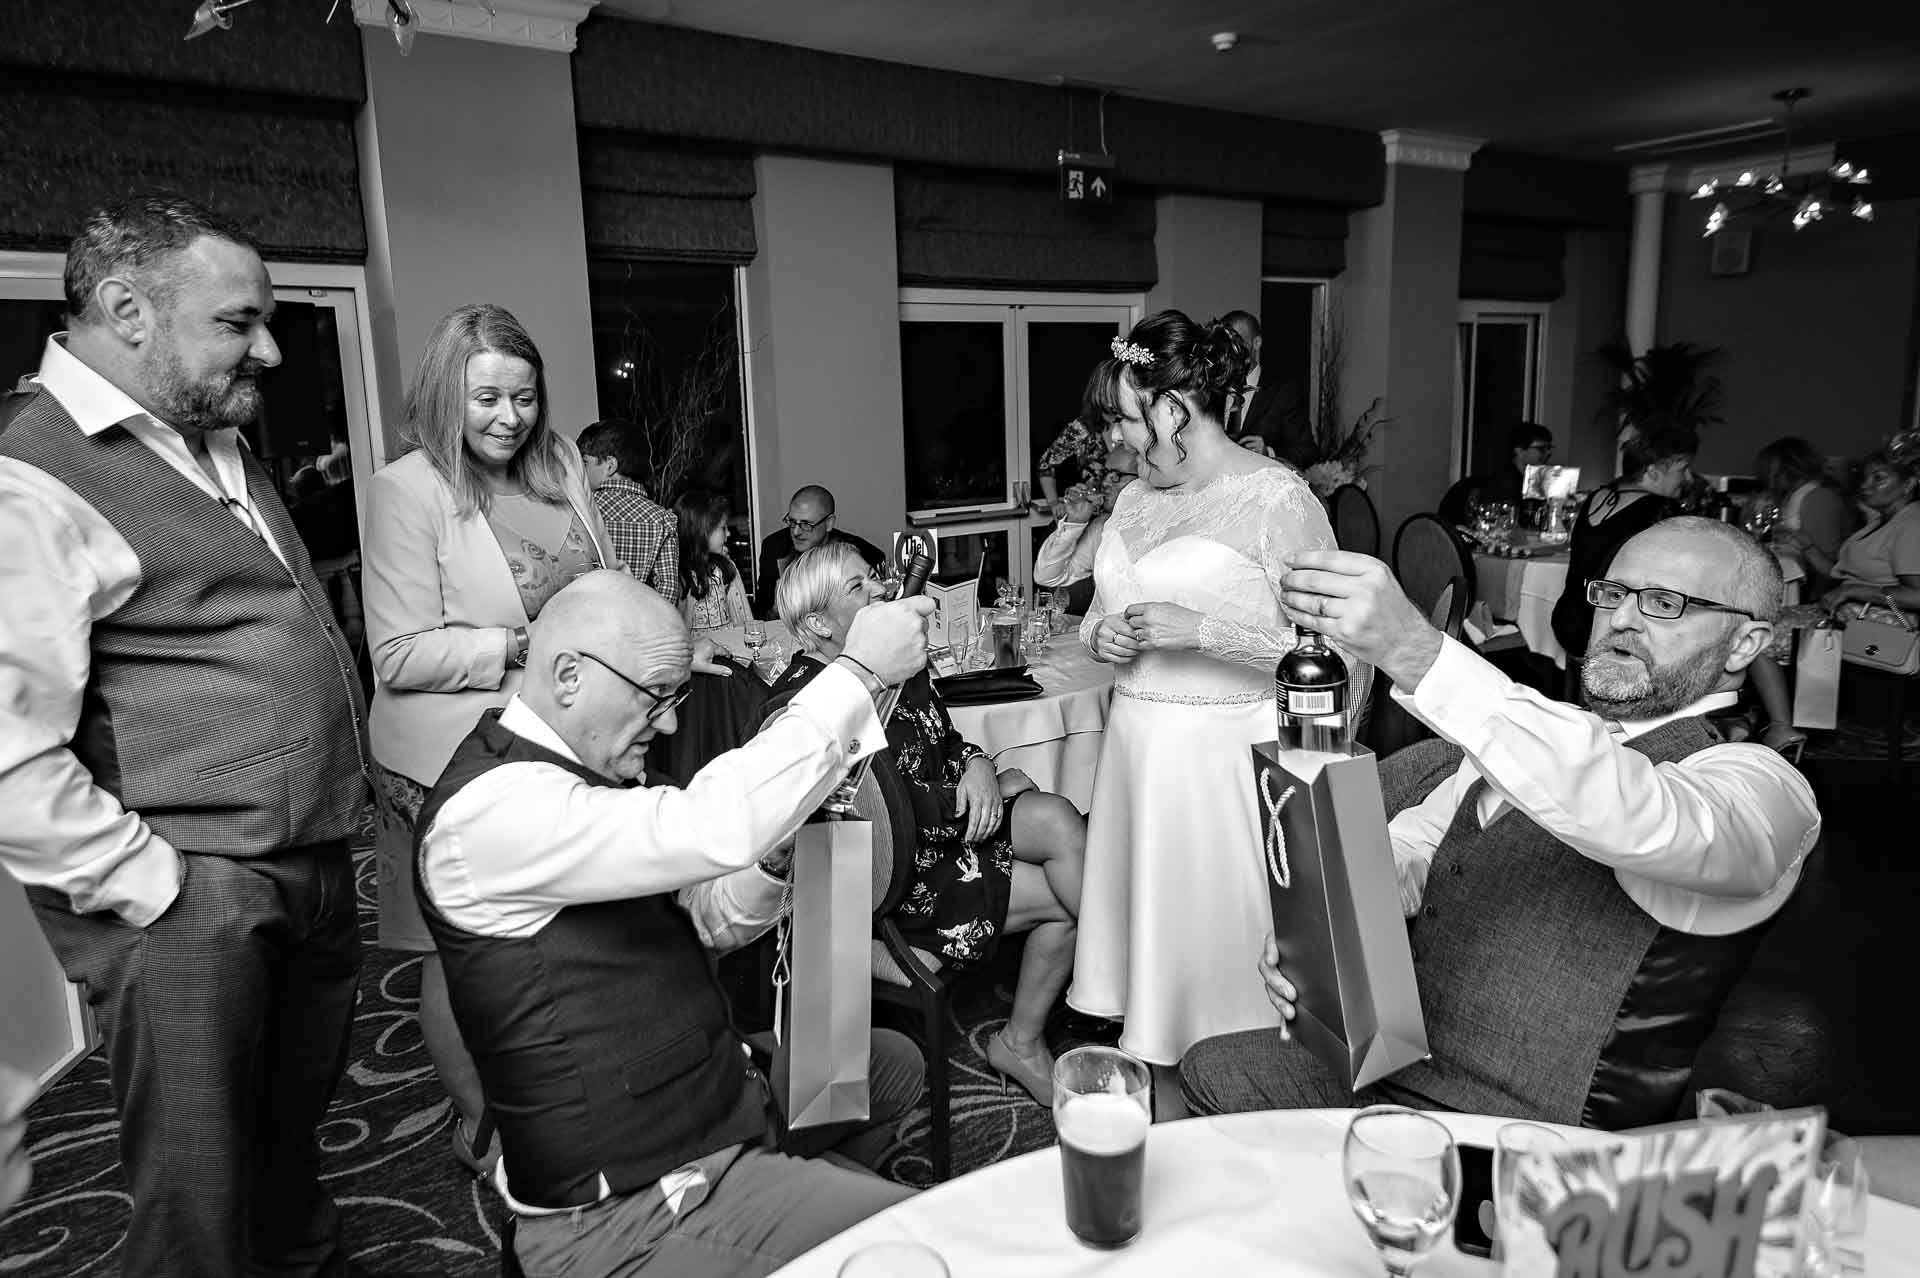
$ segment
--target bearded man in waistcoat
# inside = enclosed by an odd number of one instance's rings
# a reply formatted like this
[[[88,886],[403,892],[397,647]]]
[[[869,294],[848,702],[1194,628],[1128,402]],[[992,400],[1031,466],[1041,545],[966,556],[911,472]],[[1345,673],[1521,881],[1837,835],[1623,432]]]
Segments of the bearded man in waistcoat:
[[[1188,1105],[1201,1112],[1388,1102],[1618,1130],[1678,1118],[1696,1054],[1769,922],[1792,894],[1821,823],[1807,780],[1774,750],[1755,743],[1722,743],[1705,715],[1734,701],[1747,667],[1770,642],[1783,586],[1774,556],[1742,531],[1716,521],[1682,517],[1657,524],[1627,542],[1588,595],[1596,608],[1583,680],[1587,709],[1547,700],[1428,625],[1378,560],[1330,550],[1295,554],[1282,598],[1291,615],[1392,677],[1395,698],[1452,745],[1424,742],[1382,762],[1383,791],[1415,784],[1389,831],[1432,1056],[1353,1095],[1281,1029],[1222,1036],[1196,1045],[1181,1066]],[[1294,1018],[1296,989],[1271,938],[1259,966],[1284,1020]]]
[[[360,952],[348,842],[366,798],[360,690],[352,656],[274,484],[237,432],[260,411],[259,374],[281,361],[269,327],[276,306],[266,268],[246,236],[189,202],[156,196],[99,210],[71,244],[64,274],[70,330],[49,339],[35,380],[0,438],[0,811],[0,862],[26,886],[40,925],[69,978],[82,985],[105,1044],[132,1203],[121,1269],[140,1276],[349,1272],[335,1207],[316,1177],[316,1135],[347,1053]]]
[[[762,1275],[911,1192],[851,1164],[872,1162],[919,1093],[924,1069],[910,1040],[884,1030],[873,1034],[871,1122],[830,1149],[784,1141],[765,1078],[745,1053],[711,957],[762,935],[782,914],[792,835],[857,761],[887,746],[875,701],[925,665],[927,599],[907,599],[863,609],[840,656],[744,746],[715,757],[680,788],[647,772],[648,745],[676,728],[693,661],[689,633],[674,606],[622,571],[588,573],[552,597],[532,626],[524,684],[503,709],[487,711],[453,756],[419,812],[416,869],[423,914],[445,964],[452,1008],[497,1122],[502,1152],[493,1180],[516,1217],[516,1252],[528,1273]]]

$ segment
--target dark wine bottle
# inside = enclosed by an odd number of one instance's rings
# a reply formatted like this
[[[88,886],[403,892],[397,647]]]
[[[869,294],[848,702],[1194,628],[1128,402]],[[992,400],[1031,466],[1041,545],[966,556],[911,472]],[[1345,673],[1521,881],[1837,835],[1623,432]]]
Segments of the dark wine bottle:
[[[1342,658],[1314,631],[1300,626],[1297,645],[1282,657],[1274,670],[1279,748],[1283,751],[1294,750],[1341,755],[1347,754],[1346,732],[1349,674]]]

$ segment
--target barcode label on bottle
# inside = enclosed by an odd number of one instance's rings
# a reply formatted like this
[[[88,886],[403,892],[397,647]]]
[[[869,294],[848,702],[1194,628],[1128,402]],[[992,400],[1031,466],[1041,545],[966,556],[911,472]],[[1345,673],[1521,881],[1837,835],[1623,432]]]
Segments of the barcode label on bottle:
[[[1337,695],[1334,690],[1295,690],[1287,690],[1285,701],[1288,713],[1297,716],[1322,716],[1337,713],[1339,708]]]

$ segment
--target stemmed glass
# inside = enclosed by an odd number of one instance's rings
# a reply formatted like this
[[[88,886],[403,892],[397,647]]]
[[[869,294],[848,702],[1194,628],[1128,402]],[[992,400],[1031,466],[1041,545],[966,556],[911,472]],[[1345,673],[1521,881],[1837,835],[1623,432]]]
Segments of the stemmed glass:
[[[1505,1221],[1512,1219],[1517,1208],[1516,1196],[1517,1166],[1526,1155],[1539,1150],[1564,1147],[1567,1141],[1561,1133],[1542,1125],[1524,1122],[1510,1122],[1501,1126],[1496,1133],[1493,1167],[1493,1199],[1495,1220],[1492,1228],[1487,1231],[1494,1240],[1494,1259],[1501,1257],[1500,1233]]]
[[[1368,1233],[1392,1278],[1406,1278],[1450,1227],[1458,1204],[1461,1174],[1457,1148],[1446,1126],[1428,1115],[1400,1106],[1372,1106],[1357,1113],[1348,1126],[1343,1153],[1343,1174],[1350,1205]]]
[[[750,661],[757,669],[760,663],[760,654],[768,639],[767,629],[763,622],[756,620],[748,620],[743,627],[743,641],[749,652]]]

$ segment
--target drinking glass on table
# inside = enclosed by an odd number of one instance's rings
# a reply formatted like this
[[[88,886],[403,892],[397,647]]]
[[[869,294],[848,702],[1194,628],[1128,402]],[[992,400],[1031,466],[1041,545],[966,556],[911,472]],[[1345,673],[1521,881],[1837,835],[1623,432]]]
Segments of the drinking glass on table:
[[[1382,1105],[1361,1110],[1349,1124],[1343,1149],[1343,1173],[1349,1202],[1381,1256],[1389,1276],[1405,1278],[1450,1228],[1458,1204],[1461,1174],[1457,1149],[1447,1126],[1431,1116],[1403,1107]]]
[[[1499,1229],[1501,1221],[1512,1219],[1515,1208],[1516,1168],[1524,1156],[1539,1150],[1564,1147],[1567,1139],[1560,1133],[1542,1125],[1523,1122],[1510,1122],[1501,1126],[1496,1133],[1493,1163],[1493,1207],[1495,1218],[1484,1230],[1493,1241],[1493,1257],[1499,1260],[1501,1253]]]
[[[1084,1045],[1058,1057],[1054,1066],[1054,1116],[1059,1140],[1067,1226],[1081,1242],[1096,1248],[1113,1249],[1129,1245],[1141,1231],[1145,1149],[1151,1118],[1150,1097],[1151,1073],[1144,1063],[1117,1048]]]
[[[837,1278],[949,1278],[950,1270],[938,1252],[922,1243],[907,1241],[883,1241],[866,1246],[846,1259],[837,1271]]]
[[[757,620],[748,620],[743,627],[743,641],[748,650],[750,662],[757,667],[760,663],[760,654],[768,639],[765,623]]]

